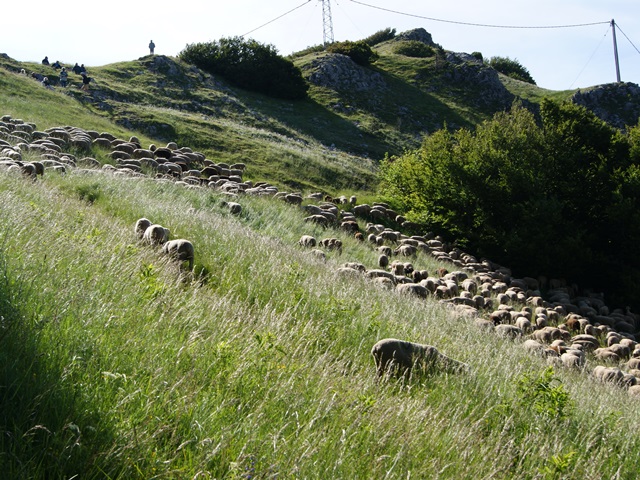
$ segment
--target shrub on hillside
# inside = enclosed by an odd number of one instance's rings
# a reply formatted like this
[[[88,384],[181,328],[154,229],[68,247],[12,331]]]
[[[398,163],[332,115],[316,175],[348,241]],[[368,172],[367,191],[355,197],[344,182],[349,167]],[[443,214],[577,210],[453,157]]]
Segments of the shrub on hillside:
[[[536,83],[530,74],[528,70],[515,59],[511,59],[508,57],[502,57],[496,56],[490,58],[487,62],[487,64],[499,72],[509,77],[535,85]]]
[[[314,45],[306,48],[300,51],[292,53],[292,54],[287,57],[289,58],[299,58],[312,53],[319,53],[325,51],[325,46],[323,45]]]
[[[635,127],[626,136],[604,123],[583,107],[544,100],[541,105],[539,124],[532,113],[518,105],[509,112],[499,113],[472,132],[464,129],[453,133],[445,129],[426,138],[420,149],[384,161],[381,170],[383,193],[407,215],[408,219],[445,234],[481,255],[510,266],[521,275],[562,277],[619,295],[616,300],[640,306],[640,255],[636,246],[640,239],[640,127]]]
[[[182,60],[195,65],[205,71],[222,76],[230,82],[240,87],[275,97],[289,99],[301,99],[306,97],[308,87],[300,71],[291,61],[281,57],[273,46],[262,44],[254,40],[243,40],[240,36],[231,38],[223,38],[218,41],[205,43],[188,44],[178,57]]]
[[[347,55],[356,63],[363,66],[366,66],[374,62],[378,57],[377,53],[371,49],[369,45],[363,41],[353,42],[349,41],[337,42],[332,44],[327,47],[327,51],[331,53],[337,53]]]
[[[394,53],[410,57],[421,58],[426,58],[434,56],[436,52],[435,52],[434,48],[422,42],[413,40],[399,42],[394,48]]]
[[[374,46],[386,41],[393,39],[396,35],[396,28],[387,28],[377,32],[370,36],[362,40],[366,43],[366,44],[370,46]]]

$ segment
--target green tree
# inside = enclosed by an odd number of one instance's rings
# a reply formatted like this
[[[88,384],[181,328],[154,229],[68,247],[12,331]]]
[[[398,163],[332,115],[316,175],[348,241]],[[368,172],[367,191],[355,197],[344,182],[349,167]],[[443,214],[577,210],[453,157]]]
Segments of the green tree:
[[[518,60],[507,57],[493,56],[487,62],[487,64],[499,72],[505,75],[515,79],[536,85],[536,83],[529,72]]]
[[[637,126],[625,135],[604,123],[584,108],[571,104],[542,101],[539,119],[520,105],[508,112],[497,114],[474,131],[462,130],[452,133],[445,129],[426,138],[420,149],[384,160],[381,169],[381,192],[406,212],[409,219],[454,238],[477,253],[508,265],[523,275],[546,275],[566,277],[579,283],[616,293],[616,299],[638,305],[640,296],[640,253],[636,245],[640,239],[640,134]]]
[[[255,91],[279,98],[292,99],[301,99],[306,97],[308,87],[299,69],[290,61],[280,56],[272,45],[265,45],[253,40],[243,40],[240,36],[231,38],[223,38],[216,42],[189,44],[179,55],[181,60],[195,65],[205,71],[222,76],[232,83],[242,88]]]

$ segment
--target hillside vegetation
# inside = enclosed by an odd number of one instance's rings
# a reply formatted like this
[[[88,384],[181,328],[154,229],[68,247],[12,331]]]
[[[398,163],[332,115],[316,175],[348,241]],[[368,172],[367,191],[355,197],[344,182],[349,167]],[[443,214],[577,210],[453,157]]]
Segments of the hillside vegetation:
[[[345,56],[314,50],[294,56],[292,60],[309,83],[308,99],[286,101],[236,88],[219,75],[213,76],[178,59],[161,56],[147,56],[136,60],[88,68],[93,81],[88,93],[79,91],[80,77],[72,73],[68,90],[57,87],[58,72],[51,67],[15,61],[6,55],[0,58],[0,70],[3,74],[0,111],[16,118],[35,118],[26,114],[36,108],[45,113],[52,98],[30,77],[10,76],[6,72],[18,73],[22,69],[47,75],[63,98],[55,100],[66,108],[57,108],[57,120],[49,125],[49,111],[40,122],[42,126],[72,124],[78,110],[83,110],[83,125],[88,128],[101,117],[150,141],[163,142],[173,141],[201,150],[213,158],[230,163],[243,162],[251,165],[251,174],[278,184],[304,190],[323,190],[336,195],[341,189],[376,191],[375,165],[387,154],[399,154],[408,148],[418,148],[424,134],[438,130],[446,124],[451,128],[474,125],[509,107],[516,97],[501,83],[510,80],[491,69],[443,51],[429,58],[417,58],[395,53],[403,36],[373,46],[378,60],[369,67],[360,66]],[[519,97],[528,98],[538,92],[569,99],[571,92],[551,92],[517,81]],[[17,95],[36,103],[32,108],[15,101]]]
[[[377,200],[379,161],[420,147],[424,135],[444,127],[467,127],[469,132],[520,97],[533,111],[544,96],[567,100],[573,92],[549,92],[504,76],[466,56],[434,48],[420,58],[397,54],[397,42],[427,41],[398,36],[373,46],[378,58],[369,68],[356,65],[346,57],[313,50],[292,58],[310,84],[309,99],[285,102],[242,90],[177,59],[155,56],[92,68],[90,92],[80,92],[76,76],[68,89],[48,89],[18,71],[40,71],[43,67],[0,56],[0,116],[5,115],[0,170],[0,469],[7,478],[145,479],[150,478],[439,478],[634,479],[640,466],[640,377],[639,316],[607,307],[599,296],[579,296],[574,287],[555,279],[553,286],[513,277],[509,269],[466,253],[454,245],[429,236],[441,248],[420,248],[401,260],[439,283],[469,274],[479,284],[491,278],[481,295],[453,296],[453,286],[418,296],[398,292],[411,278],[385,270],[388,282],[376,282],[364,275],[379,268],[380,250],[333,223],[326,227],[304,220],[317,202],[305,194],[356,195],[358,204]],[[246,164],[242,179],[254,185],[267,181],[282,193],[301,191],[299,206],[270,195],[236,195],[200,179],[196,184],[145,165],[124,167],[112,153],[119,142],[162,147],[173,141],[186,153],[200,152],[211,164]],[[435,346],[442,353],[469,366],[466,372],[377,377],[371,347],[382,338],[397,338]],[[133,224],[142,216],[171,229],[171,238],[188,238],[196,249],[192,272],[135,237]],[[103,142],[64,144],[60,151],[24,146],[38,137],[55,141],[50,127],[77,128]],[[314,253],[298,244],[302,235],[340,240],[342,248]],[[356,228],[366,234],[368,221],[384,222],[397,239],[407,223],[392,217],[359,217]],[[25,163],[49,161],[42,176],[32,177]],[[535,343],[537,355],[527,350],[537,331],[557,335]],[[567,302],[542,301],[541,296],[552,291]],[[354,204],[335,201],[341,213],[355,210]],[[242,211],[232,215],[228,201],[240,202]],[[28,123],[37,130],[28,134],[14,126]],[[395,240],[385,240],[382,246],[396,249]]]
[[[117,176],[99,169],[59,175],[49,171],[37,182],[2,173],[0,180],[3,214],[0,220],[2,319],[2,471],[12,478],[147,478],[167,476],[181,478],[268,478],[272,477],[325,478],[431,477],[558,478],[634,477],[640,464],[637,402],[617,386],[600,384],[580,369],[547,370],[545,359],[531,355],[516,342],[483,332],[470,317],[462,316],[433,301],[396,295],[361,278],[336,276],[335,267],[348,260],[374,267],[378,253],[341,231],[308,225],[300,208],[270,198],[242,197],[243,214],[234,217],[221,204],[222,194],[142,177]],[[442,352],[470,365],[470,373],[377,382],[370,347],[383,337],[399,337],[436,345]],[[196,276],[187,275],[152,248],[138,243],[133,232],[134,221],[142,215],[171,228],[172,236],[189,238],[196,247]],[[343,241],[342,253],[328,251],[326,264],[296,245],[300,235],[335,236]],[[427,255],[413,259],[416,268],[434,271],[440,264]]]

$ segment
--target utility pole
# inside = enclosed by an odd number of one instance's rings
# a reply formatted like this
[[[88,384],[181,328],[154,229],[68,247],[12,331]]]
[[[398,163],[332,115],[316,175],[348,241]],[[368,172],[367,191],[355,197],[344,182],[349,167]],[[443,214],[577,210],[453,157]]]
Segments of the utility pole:
[[[620,83],[621,81],[619,63],[617,44],[616,35],[615,21],[616,20],[612,19],[611,24],[613,35],[614,56],[615,62],[617,82]]]
[[[326,47],[329,44],[334,43],[334,37],[332,19],[331,15],[330,0],[320,0],[322,3],[323,25],[323,42]]]

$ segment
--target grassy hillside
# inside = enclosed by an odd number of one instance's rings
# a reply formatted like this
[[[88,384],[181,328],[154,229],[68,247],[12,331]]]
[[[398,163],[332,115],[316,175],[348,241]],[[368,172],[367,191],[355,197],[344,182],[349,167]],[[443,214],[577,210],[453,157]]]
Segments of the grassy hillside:
[[[539,402],[531,392],[547,392],[543,378],[546,362],[525,352],[520,344],[480,330],[471,318],[460,316],[434,301],[408,298],[375,286],[361,277],[343,278],[334,272],[345,261],[358,261],[373,269],[378,253],[342,232],[308,226],[300,209],[272,199],[242,197],[243,213],[236,217],[220,206],[222,195],[145,178],[120,177],[97,171],[59,176],[48,172],[40,182],[0,173],[0,217],[1,377],[2,426],[0,467],[10,478],[250,478],[408,478],[633,478],[640,464],[638,404],[621,388],[599,384],[584,372],[561,369],[554,374],[562,384]],[[418,376],[409,381],[376,382],[370,347],[383,337],[404,338],[436,345],[441,351],[470,365],[471,374]],[[185,274],[156,250],[135,241],[133,222],[142,215],[171,228],[172,236],[189,238],[196,246],[196,278]],[[339,237],[344,243],[343,253],[328,252],[326,264],[296,245],[301,234]],[[413,261],[417,268],[434,271],[440,264],[421,254]]]
[[[94,69],[90,73],[95,79],[88,94],[78,90],[79,77],[72,74],[72,86],[67,89],[47,90],[34,80],[16,73],[23,66],[29,71],[39,71],[41,67],[0,59],[5,68],[0,68],[0,111],[11,116],[37,122],[40,128],[64,125],[82,125],[86,129],[111,132],[127,137],[134,133],[147,145],[153,143],[163,145],[170,140],[197,149],[216,161],[232,163],[244,162],[249,165],[248,178],[266,180],[300,190],[323,190],[335,195],[342,190],[371,192],[376,186],[375,161],[322,144],[316,139],[287,126],[270,113],[265,114],[228,94],[228,89],[200,72],[193,73],[187,66],[162,57],[155,57],[143,62],[127,62]],[[284,118],[288,106],[261,96],[251,104],[268,111],[277,110]],[[181,69],[172,75],[173,70],[161,75],[151,70],[165,67]],[[306,118],[305,109],[296,115]],[[194,82],[200,86],[194,87],[188,82]],[[309,101],[306,108],[314,108]],[[309,116],[309,123],[315,120]]]
[[[597,382],[590,373],[598,362],[591,354],[582,368],[548,370],[548,361],[525,351],[520,340],[501,338],[436,300],[407,297],[375,285],[360,275],[340,276],[336,269],[346,262],[359,262],[371,269],[377,266],[379,252],[344,231],[305,223],[306,211],[272,198],[241,196],[242,214],[232,216],[222,203],[230,198],[215,190],[189,188],[167,180],[119,175],[100,169],[69,169],[65,176],[49,170],[35,182],[2,167],[0,173],[0,469],[7,478],[451,478],[635,478],[640,467],[639,404],[623,387]],[[376,185],[376,162],[385,152],[416,145],[422,132],[446,122],[469,126],[491,113],[466,102],[447,82],[427,92],[418,71],[441,68],[430,60],[396,59],[381,46],[381,61],[374,68],[391,90],[377,100],[313,86],[309,102],[280,102],[242,91],[167,57],[151,57],[91,69],[96,81],[87,95],[76,88],[49,90],[16,72],[41,68],[0,57],[0,113],[36,123],[39,130],[64,124],[161,145],[170,140],[203,152],[216,162],[246,162],[246,180],[268,181],[287,189],[352,194],[371,199]],[[370,347],[387,336],[429,344],[471,367],[467,374],[443,373],[377,381]],[[133,236],[134,222],[144,216],[171,229],[172,238],[187,238],[195,245],[195,270],[191,274]],[[341,239],[343,252],[327,251],[325,263],[296,243],[302,234]],[[451,266],[421,252],[411,260],[415,267],[432,273]],[[72,153],[110,163],[106,152],[96,148]],[[535,89],[504,82],[535,97]],[[25,150],[24,160],[41,158]]]
[[[71,124],[99,130],[132,131],[145,142],[161,144],[171,141],[202,151],[211,158],[228,163],[244,162],[250,166],[249,175],[300,190],[323,190],[334,195],[347,190],[374,191],[378,182],[375,175],[377,162],[387,154],[397,154],[419,145],[423,135],[444,127],[471,127],[496,112],[509,107],[515,96],[536,102],[544,95],[567,99],[571,92],[551,92],[498,75],[490,69],[453,63],[441,55],[430,58],[412,58],[394,53],[394,41],[376,46],[380,59],[366,73],[377,76],[381,89],[349,89],[311,84],[308,101],[283,101],[231,87],[221,78],[215,78],[177,60],[161,56],[151,56],[89,69],[94,80],[89,93],[79,91],[80,77],[71,72],[69,88],[48,92],[30,77],[9,74],[22,69],[47,75],[57,86],[58,72],[51,67],[16,61],[7,56],[0,56],[0,113],[35,120],[43,127]],[[308,77],[319,62],[332,62],[325,52],[296,55],[294,61]],[[361,68],[354,65],[342,74],[347,77]]]

